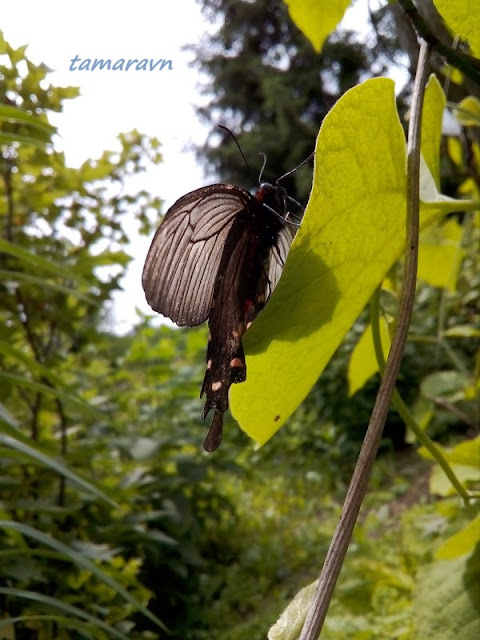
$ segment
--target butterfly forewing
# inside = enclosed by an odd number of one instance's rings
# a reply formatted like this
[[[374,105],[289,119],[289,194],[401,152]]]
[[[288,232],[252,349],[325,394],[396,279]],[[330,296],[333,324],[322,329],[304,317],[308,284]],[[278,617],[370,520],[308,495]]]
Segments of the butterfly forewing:
[[[154,238],[146,259],[142,279],[147,301],[154,310],[168,317],[178,324],[184,326],[193,326],[204,322],[209,316],[215,283],[226,242],[232,223],[239,212],[245,209],[252,197],[245,189],[228,185],[217,184],[199,189],[180,198],[167,212]]]

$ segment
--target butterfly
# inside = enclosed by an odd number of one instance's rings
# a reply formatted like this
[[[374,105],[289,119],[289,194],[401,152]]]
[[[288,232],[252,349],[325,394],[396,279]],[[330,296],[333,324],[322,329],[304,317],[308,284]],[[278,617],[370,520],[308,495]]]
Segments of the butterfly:
[[[228,410],[228,396],[230,385],[246,381],[246,366],[242,337],[269,297],[280,277],[287,254],[296,231],[295,227],[288,219],[288,204],[291,199],[278,181],[274,185],[262,182],[254,195],[240,187],[228,184],[214,184],[197,189],[181,197],[167,211],[153,239],[144,265],[142,281],[147,301],[152,308],[181,326],[193,327],[207,320],[210,332],[206,355],[207,365],[200,396],[207,396],[202,413],[203,420],[213,408],[215,413],[203,446],[209,452],[217,449],[222,439],[224,413]]]

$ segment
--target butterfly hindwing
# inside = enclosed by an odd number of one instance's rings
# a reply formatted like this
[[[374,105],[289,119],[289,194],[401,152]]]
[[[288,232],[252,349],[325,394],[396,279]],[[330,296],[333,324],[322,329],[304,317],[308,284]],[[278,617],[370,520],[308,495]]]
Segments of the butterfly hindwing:
[[[270,252],[268,263],[268,283],[266,295],[267,299],[280,279],[289,250],[296,233],[296,228],[290,224],[285,224],[278,234],[276,241]]]

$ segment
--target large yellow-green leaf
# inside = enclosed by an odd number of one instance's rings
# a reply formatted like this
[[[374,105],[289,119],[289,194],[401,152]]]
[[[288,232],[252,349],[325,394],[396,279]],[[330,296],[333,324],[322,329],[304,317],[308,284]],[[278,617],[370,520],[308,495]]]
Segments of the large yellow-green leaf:
[[[347,8],[350,4],[350,0],[285,0],[288,7],[291,19],[309,40],[316,51],[320,51],[324,42],[337,25],[342,18]]]
[[[394,84],[390,79],[378,78],[369,80],[346,93],[324,119],[316,145],[313,189],[302,225],[293,244],[281,278],[267,306],[246,334],[244,342],[247,354],[247,382],[232,387],[230,396],[232,413],[245,431],[260,444],[266,442],[293,412],[305,397],[378,285],[404,249],[406,213],[406,157],[405,140],[395,104]],[[425,226],[444,211],[452,210],[460,203],[439,195],[432,177],[425,165],[425,176],[422,182],[422,199],[429,203],[422,208],[420,225]]]
[[[325,118],[316,145],[313,189],[302,226],[294,242],[281,279],[269,303],[245,337],[248,373],[246,382],[231,388],[232,413],[245,431],[261,444],[267,441],[302,401],[379,283],[402,250],[405,220],[405,139],[396,108],[393,81],[386,79],[373,79],[347,92]]]
[[[454,34],[459,36],[468,42],[474,56],[480,57],[480,8],[477,0],[434,0],[437,9],[447,24]]]

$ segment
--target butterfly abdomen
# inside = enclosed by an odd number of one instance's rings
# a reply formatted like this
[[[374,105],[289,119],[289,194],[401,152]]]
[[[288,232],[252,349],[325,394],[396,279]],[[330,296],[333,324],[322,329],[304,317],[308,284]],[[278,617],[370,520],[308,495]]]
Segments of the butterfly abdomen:
[[[241,219],[233,225],[226,244],[220,267],[209,321],[210,335],[207,351],[207,366],[201,393],[206,395],[206,401],[202,414],[204,418],[212,408],[223,414],[228,408],[228,395],[231,384],[246,381],[246,366],[242,337],[248,327],[264,305],[267,280],[267,273],[265,267],[271,247],[265,236],[266,221],[269,217],[269,212],[258,207],[246,221]],[[221,441],[221,433],[215,433],[223,426],[220,416],[216,415],[204,446]]]

